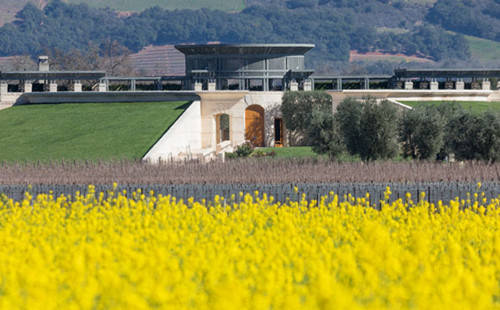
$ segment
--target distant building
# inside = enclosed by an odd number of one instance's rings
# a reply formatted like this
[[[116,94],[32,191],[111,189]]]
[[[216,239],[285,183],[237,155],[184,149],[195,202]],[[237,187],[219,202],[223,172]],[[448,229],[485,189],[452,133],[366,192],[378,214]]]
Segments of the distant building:
[[[298,82],[306,80],[314,71],[305,68],[304,55],[313,48],[315,44],[210,44],[206,45],[180,45],[174,46],[186,56],[185,68],[186,77],[185,81],[187,89],[211,89],[215,86],[215,90],[258,90],[267,91],[288,89],[291,82]]]

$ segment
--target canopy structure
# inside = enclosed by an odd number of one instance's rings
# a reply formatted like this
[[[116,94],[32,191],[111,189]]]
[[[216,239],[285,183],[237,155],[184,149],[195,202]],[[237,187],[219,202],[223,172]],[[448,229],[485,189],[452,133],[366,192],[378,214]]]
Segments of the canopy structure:
[[[208,44],[204,45],[177,45],[174,47],[186,55],[303,55],[315,47],[315,44]]]
[[[304,55],[313,48],[315,44],[207,44],[205,45],[176,45],[178,50],[185,54],[186,60],[186,87],[193,89],[197,87],[207,89],[209,84],[220,90],[228,89],[237,90],[285,90],[291,82],[301,82],[306,80],[314,71],[305,68]]]

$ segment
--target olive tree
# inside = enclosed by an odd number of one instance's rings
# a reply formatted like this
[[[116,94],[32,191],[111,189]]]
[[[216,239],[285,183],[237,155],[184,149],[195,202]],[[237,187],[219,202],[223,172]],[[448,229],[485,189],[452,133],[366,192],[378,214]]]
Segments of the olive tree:
[[[422,160],[431,159],[435,159],[437,154],[441,151],[444,145],[444,128],[446,124],[445,118],[441,115],[435,106],[428,106],[424,107],[417,107],[412,110],[405,111],[401,117],[399,125],[399,140],[402,146],[403,156]]]

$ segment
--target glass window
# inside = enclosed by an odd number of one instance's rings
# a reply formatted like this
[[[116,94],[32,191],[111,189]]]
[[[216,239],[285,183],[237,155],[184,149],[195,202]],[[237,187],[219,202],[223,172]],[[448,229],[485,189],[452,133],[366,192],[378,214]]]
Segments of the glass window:
[[[279,57],[281,58],[272,58],[268,60],[268,69],[271,70],[285,70],[285,58],[283,57]]]
[[[236,71],[243,67],[243,63],[242,59],[238,58],[229,58],[227,59],[223,59],[222,64],[222,71]]]
[[[265,60],[256,58],[252,58],[254,59],[248,59],[247,71],[248,70],[265,70]]]
[[[287,57],[287,69],[290,70],[303,70],[304,68],[304,57],[302,56],[290,56],[292,57]]]

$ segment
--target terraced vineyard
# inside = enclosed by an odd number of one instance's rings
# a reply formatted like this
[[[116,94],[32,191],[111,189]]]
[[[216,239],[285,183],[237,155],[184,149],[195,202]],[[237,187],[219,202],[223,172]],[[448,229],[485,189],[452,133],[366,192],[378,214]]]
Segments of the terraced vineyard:
[[[388,185],[392,190],[391,200],[406,199],[408,192],[415,199],[420,199],[422,193],[426,193],[426,201],[436,203],[441,200],[448,201],[458,198],[467,200],[477,192],[482,198],[491,199],[497,198],[500,193],[500,164],[491,165],[471,162],[463,164],[419,163],[337,163],[319,159],[286,160],[277,158],[266,160],[235,160],[224,163],[220,162],[202,163],[193,162],[156,165],[138,162],[74,162],[43,164],[4,164],[0,166],[0,192],[12,198],[21,199],[27,191],[34,196],[52,191],[56,195],[70,195],[76,192],[87,193],[89,184],[94,184],[97,191],[107,192],[113,188],[113,183],[117,182],[117,191],[131,193],[139,189],[146,193],[152,190],[158,193],[186,200],[191,198],[197,201],[213,200],[215,196],[234,197],[238,203],[241,199],[240,193],[253,193],[257,191],[274,197],[276,201],[300,200],[303,193],[307,199],[319,200],[323,196],[331,196],[332,192],[347,200],[348,195],[354,197],[364,197],[369,194],[369,202],[375,206],[380,204]]]

